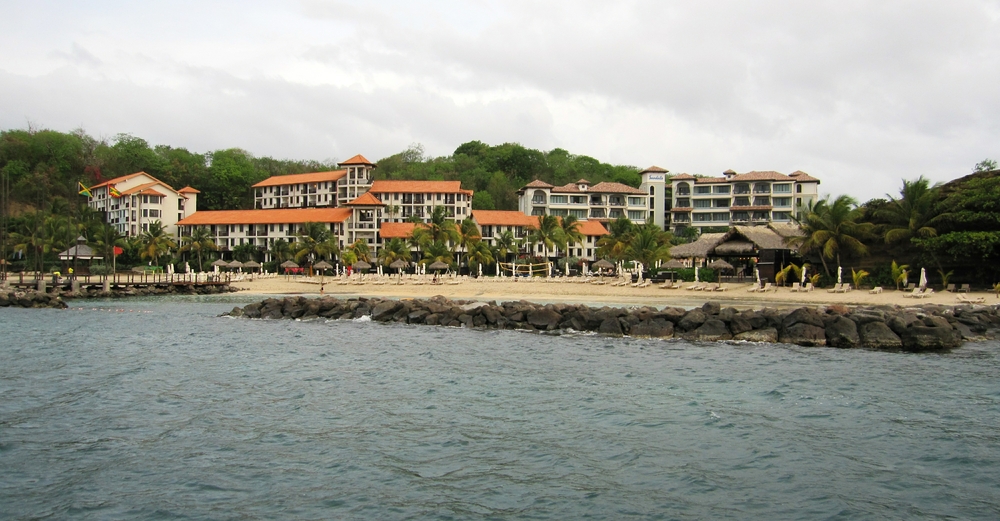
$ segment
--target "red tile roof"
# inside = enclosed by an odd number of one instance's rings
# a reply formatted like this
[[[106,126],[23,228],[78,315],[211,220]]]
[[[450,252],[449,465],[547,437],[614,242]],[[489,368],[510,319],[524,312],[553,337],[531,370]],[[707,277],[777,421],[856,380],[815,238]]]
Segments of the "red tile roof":
[[[178,193],[184,194],[185,193],[201,193],[200,191],[190,186],[186,186],[178,191]]]
[[[346,175],[346,170],[338,170],[334,171],[319,172],[273,176],[258,183],[252,186],[253,188],[296,184],[301,184],[336,181],[342,178]]]
[[[601,222],[594,220],[588,220],[584,221],[580,221],[581,225],[579,231],[586,236],[601,236],[606,235],[609,233]]]
[[[147,188],[142,190],[137,193],[139,195],[145,195],[150,196],[148,195],[163,197],[167,197],[162,193],[151,188]]]
[[[695,181],[696,184],[727,183],[729,182],[729,179],[725,177],[702,177],[700,178],[696,178]]]
[[[386,204],[369,192],[366,192],[352,201],[345,204],[355,206],[383,206]]]
[[[588,190],[588,192],[617,193],[648,195],[643,190],[620,183],[614,182],[602,182],[592,186]]]
[[[695,179],[695,176],[692,175],[687,173],[680,173],[682,174],[673,175],[672,180],[682,180]]]
[[[525,185],[524,188],[552,188],[555,186],[537,179]]]
[[[114,185],[118,183],[126,181],[140,175],[144,175],[152,179],[156,180],[156,178],[142,171],[138,172],[115,178],[108,180],[93,186],[91,189],[98,188],[110,185]]]
[[[380,225],[379,234],[382,238],[388,239],[397,238],[409,238],[412,234],[413,230],[418,226],[416,223],[404,222],[397,223],[395,222],[387,222]],[[426,226],[422,224],[419,226]]]
[[[133,195],[137,194],[142,195],[157,195],[165,198],[165,195],[153,189],[154,186],[164,186],[169,187],[160,182],[151,182],[142,184],[121,192],[123,196],[126,195]]]
[[[176,223],[180,225],[259,224],[299,224],[307,222],[332,223],[339,223],[344,222],[353,214],[350,208],[306,208],[304,209],[272,209],[250,210],[199,211]]]
[[[530,216],[518,211],[473,210],[472,211],[472,218],[481,226],[537,226],[539,218]]]
[[[461,181],[445,181],[375,180],[369,192],[377,194],[382,193],[460,193],[472,194],[470,190],[461,190]]]
[[[590,185],[591,183],[590,181],[584,178],[582,178],[578,180],[575,184],[583,184]]]
[[[364,156],[359,154],[347,160],[339,163],[339,165],[368,165],[375,166],[375,164],[366,159]]]
[[[640,174],[645,173],[668,173],[669,171],[660,167],[654,165],[647,168],[641,172],[640,173]]]

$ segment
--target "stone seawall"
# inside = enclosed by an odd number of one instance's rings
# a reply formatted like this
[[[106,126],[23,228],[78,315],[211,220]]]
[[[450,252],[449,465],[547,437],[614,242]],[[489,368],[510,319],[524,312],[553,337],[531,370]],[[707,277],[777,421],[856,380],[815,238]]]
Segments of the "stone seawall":
[[[887,306],[861,307],[830,306],[819,308],[740,310],[710,302],[699,308],[688,310],[674,307],[600,308],[569,304],[537,304],[525,301],[497,303],[455,300],[438,297],[421,300],[400,300],[369,298],[354,299],[287,297],[282,299],[272,298],[233,309],[227,316],[269,319],[350,319],[370,316],[373,321],[488,329],[506,329],[555,332],[572,330],[594,332],[604,335],[686,339],[693,341],[743,341],[797,344],[803,346],[861,347],[911,351],[949,350],[961,346],[964,341],[994,339],[1000,336],[1000,309],[996,306],[928,306],[905,308]]]
[[[42,293],[32,290],[26,291],[4,290],[0,290],[0,307],[44,308],[52,308],[63,309],[68,307],[59,295],[48,293]]]

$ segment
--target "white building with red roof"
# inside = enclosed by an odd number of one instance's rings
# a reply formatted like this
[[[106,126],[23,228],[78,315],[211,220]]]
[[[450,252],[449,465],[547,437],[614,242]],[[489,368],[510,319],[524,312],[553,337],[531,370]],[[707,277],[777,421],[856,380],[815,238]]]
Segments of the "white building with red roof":
[[[687,174],[674,175],[671,179],[673,198],[671,208],[671,221],[676,231],[688,226],[703,228],[726,227],[733,225],[765,225],[771,223],[790,223],[794,217],[801,217],[811,204],[817,200],[819,180],[799,170],[788,175],[773,171],[752,171],[741,174],[728,169],[721,177],[700,177]]]
[[[177,222],[197,212],[197,196],[199,191],[189,186],[178,190],[145,172],[138,172],[105,181],[89,188],[88,206],[103,213],[108,224],[116,227],[119,233],[125,236],[136,236],[148,230],[151,223],[159,220],[168,235],[175,235]]]
[[[614,182],[602,182],[594,184],[584,178],[562,186],[555,186],[536,180],[524,186],[518,191],[520,211],[527,215],[539,216],[543,215],[566,216],[573,216],[580,220],[593,220],[606,221],[624,217],[638,223],[645,222],[650,213],[649,202],[650,194],[645,190]]]
[[[372,183],[369,192],[379,198],[386,206],[386,220],[398,222],[415,216],[424,220],[429,219],[435,206],[443,206],[447,217],[459,222],[470,216],[473,191],[462,189],[460,181],[378,180]]]
[[[372,183],[372,170],[377,166],[359,154],[339,164],[340,169],[331,171],[273,176],[252,186],[256,209],[328,207],[343,206],[369,190]]]

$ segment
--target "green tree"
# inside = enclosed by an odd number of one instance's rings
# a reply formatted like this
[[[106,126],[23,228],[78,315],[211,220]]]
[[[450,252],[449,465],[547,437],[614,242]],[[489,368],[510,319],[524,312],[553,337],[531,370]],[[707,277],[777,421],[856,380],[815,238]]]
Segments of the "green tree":
[[[371,254],[370,249],[366,241],[362,239],[357,239],[349,248],[350,250],[358,260],[371,263]]]
[[[400,238],[393,238],[383,244],[383,248],[378,251],[378,260],[382,265],[387,266],[398,260],[402,260],[408,263],[411,259],[410,250],[405,241]]]
[[[294,256],[291,246],[285,239],[278,238],[272,243],[270,252],[274,261],[281,263],[290,259]]]
[[[470,274],[472,271],[472,266],[480,264],[488,265],[496,261],[488,244],[480,240],[474,240],[469,246],[468,258]]]
[[[560,226],[559,221],[555,216],[549,215],[539,216],[538,225],[529,228],[528,240],[535,244],[541,244],[543,248],[543,258],[548,259],[549,251],[555,247],[562,239],[562,230]]]
[[[234,259],[244,263],[251,261],[258,261],[259,252],[258,248],[253,244],[248,242],[246,243],[240,244],[234,247],[233,252]]]
[[[477,223],[470,217],[466,217],[456,228],[456,237],[455,248],[457,253],[460,248],[467,249],[470,244],[475,241],[479,241],[481,237]],[[461,259],[459,254],[458,259],[459,264],[461,264]]]
[[[630,220],[624,217],[621,217],[609,223],[609,234],[602,237],[597,242],[598,249],[597,253],[598,257],[609,259],[616,262],[620,262],[628,259],[628,251],[636,227]]]
[[[994,160],[988,158],[976,164],[973,169],[973,173],[978,173],[992,171],[997,170],[997,162]]]
[[[148,229],[141,234],[141,248],[140,257],[143,259],[151,259],[154,265],[159,266],[159,258],[165,254],[169,254],[171,250],[177,247],[176,243],[165,231],[160,221],[156,220],[148,225]]]
[[[831,203],[828,196],[815,203],[799,223],[805,233],[804,237],[795,237],[789,240],[789,244],[798,246],[802,255],[818,254],[827,276],[831,275],[827,260],[835,260],[838,267],[842,266],[841,259],[842,252],[851,255],[862,256],[868,254],[868,247],[861,241],[871,235],[873,228],[872,223],[857,222],[861,214],[854,199],[846,195],[840,195]]]
[[[651,222],[638,227],[632,236],[626,251],[626,258],[640,262],[646,267],[652,267],[656,261],[669,259],[670,235]]]
[[[560,233],[558,239],[558,246],[565,254],[565,256],[569,256],[569,248],[575,247],[575,245],[582,243],[585,239],[583,235],[580,231],[582,224],[575,216],[565,216],[560,221]]]
[[[199,272],[203,272],[203,254],[207,251],[216,251],[218,248],[214,241],[208,228],[201,226],[194,228],[190,236],[186,236],[181,239],[182,245],[179,251],[187,253],[194,253],[198,261],[198,268]]]
[[[518,249],[517,240],[512,231],[508,230],[502,232],[494,238],[496,250],[498,258],[504,261],[508,261],[508,255],[512,253],[517,253]]]
[[[304,222],[296,233],[297,239],[294,244],[294,257],[296,262],[301,263],[308,262],[310,266],[317,259],[322,258],[326,253],[326,242],[330,237],[330,231],[326,224],[314,222]]]
[[[937,201],[937,185],[932,187],[927,179],[922,176],[916,180],[910,181],[904,180],[899,199],[889,196],[889,201],[877,210],[876,217],[883,219],[887,222],[885,226],[885,242],[890,243],[910,242],[913,238],[925,238],[937,236],[937,231],[934,225],[938,218],[935,205]]]

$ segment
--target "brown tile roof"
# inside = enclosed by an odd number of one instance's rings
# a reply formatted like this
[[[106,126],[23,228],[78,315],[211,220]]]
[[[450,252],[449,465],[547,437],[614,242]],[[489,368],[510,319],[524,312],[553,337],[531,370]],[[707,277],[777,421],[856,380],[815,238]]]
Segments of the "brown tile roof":
[[[379,234],[382,238],[388,239],[397,238],[409,238],[417,225],[416,223],[404,222],[385,222],[380,225]]]
[[[386,204],[369,192],[366,192],[352,201],[345,204],[355,206],[383,206]]]
[[[197,194],[202,192],[190,186],[187,186],[177,191],[182,194],[189,193],[193,193]]]
[[[815,178],[804,172],[800,171],[796,171],[788,175],[794,178],[798,182],[815,182],[819,183],[820,181],[819,179]]]
[[[461,189],[461,181],[434,181],[412,180],[376,180],[373,183],[369,193],[452,193],[458,193],[471,194],[472,191]]]
[[[728,183],[729,179],[725,177],[703,177],[699,178],[696,178],[695,183],[698,184],[727,183]]]
[[[641,172],[640,173],[640,174],[645,173],[668,173],[669,171],[660,167],[654,165],[647,168]]]
[[[738,173],[731,169],[728,169],[722,173],[725,175],[735,175]]]
[[[587,191],[581,191],[576,183],[569,184],[558,187],[554,187],[552,190],[553,193],[611,193],[636,194],[647,195],[644,191],[621,183],[613,182],[601,182],[588,187]]]
[[[339,163],[339,165],[368,165],[375,166],[375,164],[366,159],[363,155],[358,154],[347,160]]]
[[[525,185],[524,188],[553,188],[554,185],[549,184],[537,179]]]
[[[115,178],[111,179],[90,187],[91,189],[98,188],[110,185],[114,185],[128,180],[140,175],[144,175],[156,181],[160,181],[159,180],[145,172],[142,171]]]
[[[474,210],[472,210],[472,218],[481,226],[536,226],[539,218],[527,215],[519,211]]]
[[[296,184],[301,184],[336,181],[342,178],[346,175],[346,170],[338,170],[334,171],[319,172],[273,176],[258,183],[252,186],[253,188]]]
[[[307,222],[332,223],[339,223],[344,222],[353,214],[350,208],[306,208],[304,209],[271,209],[249,210],[199,211],[176,223],[180,225],[257,224],[299,224]]]
[[[149,196],[149,195],[162,197],[166,197],[164,194],[152,188],[147,188],[138,192],[137,195],[145,195]]]
[[[580,178],[582,179],[577,180],[575,184],[583,184],[590,185],[591,183],[590,181],[584,178]]]
[[[692,175],[687,173],[682,173],[680,174],[675,175],[670,179],[675,180],[684,180],[695,179],[695,176]]]
[[[731,179],[736,182],[743,181],[788,181],[792,180],[790,177],[775,171],[753,171],[742,174],[738,174]]]

